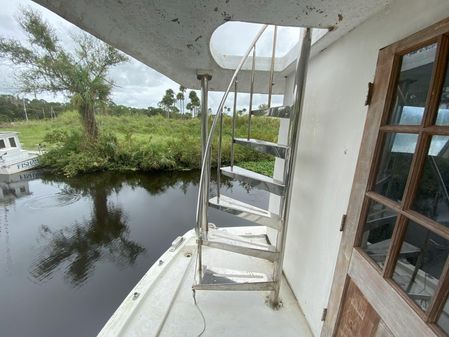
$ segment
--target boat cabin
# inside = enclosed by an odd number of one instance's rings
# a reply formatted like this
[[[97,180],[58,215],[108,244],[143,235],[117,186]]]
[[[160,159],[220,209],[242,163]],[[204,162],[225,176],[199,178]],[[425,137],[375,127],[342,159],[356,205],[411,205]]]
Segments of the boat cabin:
[[[427,337],[449,337],[449,0],[385,0],[363,1],[335,0],[259,1],[103,1],[35,0],[37,2],[186,87],[202,90],[202,117],[207,116],[209,90],[225,92],[209,131],[203,118],[203,162],[194,237],[189,248],[178,248],[183,255],[167,252],[136,287],[102,331],[102,336],[197,336],[201,331],[201,321],[205,319],[205,335],[216,336]],[[209,186],[211,144],[207,137],[220,136],[220,115],[225,100],[246,95],[267,94],[269,108],[258,112],[249,100],[248,135],[233,135],[232,146],[242,146],[277,157],[273,177],[262,176],[233,164],[219,167],[222,174],[271,193],[269,209],[260,209],[229,198]],[[259,54],[261,46],[256,44],[266,30],[274,47],[283,27],[301,27],[290,50],[281,55],[275,47],[266,54]],[[251,131],[251,119],[261,114],[281,119],[277,143],[257,139]],[[259,224],[258,231],[225,229],[233,223],[209,225],[208,214],[211,207]],[[252,24],[258,24],[242,53],[223,50],[219,45],[234,44],[233,36],[246,34]],[[247,24],[228,36],[215,33],[236,22]],[[271,95],[282,95],[281,103],[271,104]],[[192,285],[198,299],[195,303],[190,299]],[[9,138],[4,136],[4,147],[12,147]],[[185,262],[181,257],[195,257],[192,263]],[[200,316],[195,304],[205,310]],[[250,257],[245,262],[234,256]],[[218,148],[217,161],[220,165],[221,153]],[[222,38],[212,43],[214,34]],[[177,262],[169,265],[167,258]]]
[[[21,150],[21,145],[18,136],[18,132],[14,132],[10,131],[12,132],[0,132],[0,151]]]

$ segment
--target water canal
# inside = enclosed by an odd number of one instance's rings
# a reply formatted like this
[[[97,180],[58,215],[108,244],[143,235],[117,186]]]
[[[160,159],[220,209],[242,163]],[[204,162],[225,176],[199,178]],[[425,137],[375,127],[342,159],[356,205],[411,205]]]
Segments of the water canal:
[[[131,289],[176,237],[194,227],[199,172],[145,174],[135,173],[130,174],[102,173],[69,179],[36,172],[30,172],[20,175],[0,178],[0,336],[48,337],[95,336]],[[222,188],[224,194],[266,208],[269,196],[258,191],[257,195],[246,186],[225,179]],[[211,221],[217,224],[244,225],[248,223],[218,211],[211,211]]]

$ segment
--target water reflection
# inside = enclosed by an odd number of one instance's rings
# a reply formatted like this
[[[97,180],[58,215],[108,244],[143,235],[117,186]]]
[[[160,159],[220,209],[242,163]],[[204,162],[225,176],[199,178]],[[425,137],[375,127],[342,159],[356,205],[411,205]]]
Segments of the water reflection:
[[[47,242],[45,250],[33,265],[31,275],[40,281],[50,278],[55,270],[63,264],[69,264],[65,269],[65,276],[71,281],[73,285],[78,286],[88,279],[89,275],[95,268],[95,264],[102,259],[106,259],[120,266],[135,264],[137,257],[146,250],[135,242],[129,239],[129,228],[123,210],[117,205],[108,202],[108,197],[113,193],[118,193],[123,185],[123,181],[115,176],[106,174],[92,179],[67,179],[63,180],[66,185],[60,194],[60,200],[64,205],[67,200],[72,201],[71,195],[78,195],[89,196],[92,200],[92,211],[91,218],[82,223],[77,222],[71,226],[60,230],[54,231],[43,224],[40,231],[42,236]]]
[[[198,188],[199,172],[173,172],[156,174],[126,173],[100,173],[71,179],[30,173],[20,179],[25,190],[22,194],[19,189],[0,200],[0,336],[56,336],[75,337],[96,335],[124,298],[178,235],[182,235],[194,226]],[[221,190],[223,194],[259,207],[268,207],[268,192],[249,193],[249,187],[223,178]],[[211,208],[210,221],[221,226],[245,226],[251,224],[241,219]],[[212,195],[215,188],[214,182],[211,187]]]
[[[17,199],[31,194],[28,181],[35,178],[38,173],[33,172],[32,174],[22,175],[24,174],[4,175],[0,175],[0,203],[4,205],[13,204],[15,201]]]

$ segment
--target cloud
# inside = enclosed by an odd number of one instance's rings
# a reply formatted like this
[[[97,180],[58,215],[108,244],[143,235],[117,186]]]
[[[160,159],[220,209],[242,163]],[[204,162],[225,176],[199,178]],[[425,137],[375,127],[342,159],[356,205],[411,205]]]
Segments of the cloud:
[[[117,66],[110,71],[110,77],[115,83],[111,96],[112,100],[117,104],[143,108],[150,106],[156,106],[164,94],[166,89],[170,88],[177,92],[180,86],[167,77],[142,63],[130,57],[130,61]],[[70,49],[74,47],[71,36],[80,32],[79,28],[41,6],[29,0],[0,0],[2,8],[0,15],[0,36],[17,39],[25,42],[26,38],[16,20],[21,8],[31,8],[39,11],[43,17],[55,30],[58,37],[63,45]],[[229,25],[227,29],[216,31],[221,42],[217,49],[225,53],[242,54],[260,27],[259,25],[251,25],[236,22]],[[19,91],[14,81],[14,68],[7,60],[0,60],[0,93],[15,94]],[[281,54],[290,48],[292,43],[297,42],[292,37],[296,35],[297,28],[283,28],[287,33],[279,36],[279,50]],[[272,31],[267,31],[260,42],[259,47],[260,55],[270,56],[271,52]],[[218,106],[223,94],[218,92],[211,92],[209,98],[209,105],[214,112]],[[238,109],[248,108],[249,100],[249,94],[238,94]],[[63,95],[39,94],[39,97],[49,100],[64,101],[67,99]],[[253,108],[268,101],[265,95],[254,95]],[[282,103],[282,96],[273,96],[273,105],[278,105]],[[233,97],[231,93],[226,103],[229,108],[233,106]]]

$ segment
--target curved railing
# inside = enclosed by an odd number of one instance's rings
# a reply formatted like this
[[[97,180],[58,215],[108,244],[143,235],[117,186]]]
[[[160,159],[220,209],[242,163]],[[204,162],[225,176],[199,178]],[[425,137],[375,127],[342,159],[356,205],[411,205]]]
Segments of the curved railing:
[[[197,236],[199,239],[202,231],[207,231],[208,227],[207,218],[208,196],[209,189],[211,160],[212,144],[214,135],[218,122],[222,117],[224,105],[233,85],[236,85],[237,76],[247,59],[251,51],[255,51],[255,45],[268,26],[264,24],[255,37],[253,41],[239,63],[226,89],[218,107],[217,112],[212,122],[208,136],[206,145],[204,149],[199,186],[196,215],[196,230]],[[253,52],[253,64],[252,71],[251,94],[253,90],[253,85],[255,56],[255,52]],[[221,149],[219,147],[219,158],[220,154]],[[234,114],[236,107],[234,103]],[[251,111],[249,111],[249,116],[251,116]],[[238,93],[235,90],[235,95]],[[221,122],[219,127],[222,127]],[[219,180],[217,183],[220,184]]]
[[[207,119],[207,85],[208,77],[202,76],[203,115],[202,134],[202,165],[196,214],[197,254],[197,273],[195,273],[195,282],[197,276],[203,277],[202,250],[203,240],[208,240],[208,225],[207,211],[209,203],[209,196],[212,143],[218,125],[219,131],[217,155],[217,191],[216,202],[220,201],[220,182],[221,148],[223,129],[223,107],[233,85],[235,86],[233,119],[232,124],[232,135],[230,169],[233,170],[237,95],[237,76],[252,50],[252,62],[251,81],[248,117],[248,141],[251,141],[251,115],[256,111],[252,111],[252,101],[254,85],[256,43],[269,25],[263,25],[239,63],[221,100],[216,114],[212,122],[211,128],[206,141]],[[291,205],[292,182],[297,153],[296,149],[298,140],[301,120],[308,61],[310,56],[311,44],[311,28],[304,28],[301,33],[299,56],[297,60],[293,93],[294,101],[289,114],[289,126],[287,138],[288,150],[285,155],[282,181],[284,186],[283,192],[280,200],[279,211],[280,225],[278,229],[275,248],[279,255],[273,262],[272,287],[270,302],[273,307],[278,307],[279,301],[280,281],[282,277],[282,267],[284,257],[290,205]],[[274,29],[273,47],[268,89],[268,113],[270,109],[274,70],[276,35],[276,25]],[[235,285],[233,280],[233,286],[227,290],[233,290]],[[247,287],[247,283],[243,281],[242,286]]]

